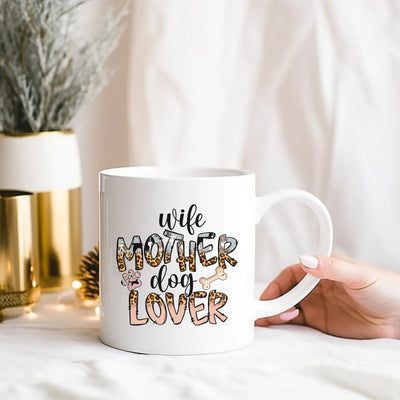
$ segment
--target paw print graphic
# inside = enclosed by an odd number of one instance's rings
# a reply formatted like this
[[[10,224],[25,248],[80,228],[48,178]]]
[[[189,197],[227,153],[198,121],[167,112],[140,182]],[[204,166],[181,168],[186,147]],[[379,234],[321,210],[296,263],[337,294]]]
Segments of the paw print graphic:
[[[135,272],[131,269],[129,269],[127,273],[123,273],[121,283],[123,286],[127,286],[127,289],[130,291],[135,289],[141,286],[142,284],[141,280],[139,279],[141,275],[140,272]]]

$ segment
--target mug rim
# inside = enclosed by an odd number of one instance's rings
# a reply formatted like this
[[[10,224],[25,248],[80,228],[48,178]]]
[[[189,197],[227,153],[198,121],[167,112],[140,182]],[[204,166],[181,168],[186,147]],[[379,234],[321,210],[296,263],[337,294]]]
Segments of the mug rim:
[[[118,167],[105,169],[99,172],[99,176],[104,176],[118,178],[128,178],[152,180],[167,180],[204,179],[239,178],[254,175],[253,171],[243,169],[203,167],[173,167],[169,166],[165,167],[161,166],[130,166],[126,167]]]

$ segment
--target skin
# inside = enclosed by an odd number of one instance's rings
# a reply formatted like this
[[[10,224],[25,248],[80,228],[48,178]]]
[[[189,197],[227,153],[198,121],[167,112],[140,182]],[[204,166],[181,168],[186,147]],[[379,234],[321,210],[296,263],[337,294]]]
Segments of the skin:
[[[266,326],[287,323],[309,326],[331,335],[348,338],[366,339],[371,338],[395,338],[400,339],[400,274],[362,263],[356,260],[337,255],[331,257],[313,256],[319,261],[316,269],[308,268],[300,263],[287,268],[266,288],[261,296],[262,301],[275,298],[286,292],[298,282],[306,273],[322,279],[314,290],[294,308],[277,316],[256,320],[256,326]]]

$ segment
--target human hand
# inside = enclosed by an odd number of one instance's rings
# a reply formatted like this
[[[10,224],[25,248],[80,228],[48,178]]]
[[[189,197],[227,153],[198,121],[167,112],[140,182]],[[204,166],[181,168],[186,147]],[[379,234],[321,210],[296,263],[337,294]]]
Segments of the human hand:
[[[350,338],[400,338],[400,274],[361,263],[353,259],[341,256],[324,257],[320,256],[300,256],[300,263],[287,268],[265,289],[261,296],[261,300],[273,299],[283,294],[300,281],[306,272],[321,280],[312,292],[295,307],[277,316],[262,318],[256,321],[256,326],[267,326],[275,324],[289,323],[309,326],[332,335]]]

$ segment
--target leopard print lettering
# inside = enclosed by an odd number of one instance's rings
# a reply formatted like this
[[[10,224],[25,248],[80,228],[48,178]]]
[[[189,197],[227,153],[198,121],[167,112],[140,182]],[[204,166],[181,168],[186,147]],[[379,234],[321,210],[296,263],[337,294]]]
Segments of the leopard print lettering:
[[[237,247],[237,243],[238,243],[236,239],[232,237],[227,237],[226,235],[222,235],[219,237],[218,250],[218,256],[219,266],[223,268],[227,268],[226,267],[225,261],[231,264],[232,266],[236,266],[237,262],[238,261],[228,255],[228,253],[230,253]],[[228,242],[230,246],[226,247],[226,245]]]
[[[205,252],[199,250],[198,252],[200,261],[203,266],[209,266],[214,264],[217,262],[217,258],[216,256],[208,260],[206,259]]]
[[[163,325],[166,321],[167,315],[166,308],[164,303],[158,294],[154,293],[150,293],[147,297],[146,300],[146,310],[149,317],[155,324],[159,325]],[[154,304],[157,303],[160,309],[160,315],[157,315],[154,309]]]
[[[169,238],[165,247],[164,258],[164,263],[166,264],[170,263],[171,259],[172,250],[175,242],[177,240],[183,241],[184,236],[181,234],[172,231],[166,230],[165,230],[163,234],[165,236]]]
[[[135,269],[139,270],[143,268],[143,255],[142,244],[139,236],[133,236],[131,244],[129,248],[127,248],[126,244],[123,238],[119,237],[117,240],[117,250],[116,255],[118,268],[120,272],[126,271],[125,258],[131,261],[135,253]]]
[[[138,299],[138,293],[135,289],[134,291],[131,291],[129,295],[129,299],[130,309],[132,305],[137,305]]]
[[[174,295],[171,293],[166,292],[165,296],[167,305],[172,322],[176,325],[181,323],[185,313],[187,305],[187,299],[185,295],[181,294],[179,297],[178,311],[175,310],[174,303]]]
[[[217,292],[215,291],[217,290],[211,290],[209,293],[208,303],[209,317],[209,323],[214,324],[216,324],[216,320],[215,317],[218,317],[222,322],[226,322],[227,316],[217,310],[221,308],[226,304],[226,303],[228,299],[227,295],[225,293]],[[217,298],[218,299],[220,300],[216,303]]]
[[[133,239],[131,245],[129,249],[127,247],[123,238],[119,237],[117,240],[117,250],[116,254],[117,258],[117,262],[118,268],[120,272],[124,272],[126,269],[126,267],[124,259],[126,257],[129,261],[132,260],[133,256]]]
[[[161,238],[158,234],[154,233],[146,240],[145,247],[145,257],[148,264],[153,267],[157,267],[160,263],[162,259],[164,248],[163,243]],[[158,245],[157,246],[157,253],[155,257],[153,259],[152,254],[152,249],[154,244]]]
[[[205,323],[209,320],[207,315],[203,317],[200,319],[197,318],[197,312],[202,311],[204,308],[204,304],[195,305],[195,298],[205,298],[207,295],[207,293],[203,291],[197,291],[199,292],[194,292],[190,295],[189,300],[189,310],[193,324],[197,326]]]
[[[215,264],[217,261],[217,257],[212,257],[211,259],[207,260],[205,254],[210,251],[212,250],[213,246],[209,245],[205,247],[203,243],[204,239],[212,239],[216,236],[214,232],[203,232],[205,233],[200,233],[198,236],[197,245],[198,249],[198,253],[200,261],[203,266],[209,266]]]
[[[135,326],[139,325],[143,325],[147,323],[148,322],[148,318],[140,319],[138,319],[138,306],[137,308],[138,300],[138,293],[135,289],[129,293],[129,321],[130,325],[135,325]]]
[[[183,272],[186,270],[186,263],[188,260],[189,264],[189,269],[192,273],[196,271],[196,266],[195,262],[196,258],[195,256],[196,246],[196,242],[194,241],[190,241],[189,244],[189,256],[187,257],[184,256],[184,244],[183,240],[179,240],[177,245],[178,253],[178,258],[175,260],[179,263],[180,269],[180,271]]]
[[[143,269],[143,253],[141,248],[137,248],[135,252],[135,268],[136,270],[140,270]]]

